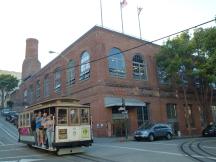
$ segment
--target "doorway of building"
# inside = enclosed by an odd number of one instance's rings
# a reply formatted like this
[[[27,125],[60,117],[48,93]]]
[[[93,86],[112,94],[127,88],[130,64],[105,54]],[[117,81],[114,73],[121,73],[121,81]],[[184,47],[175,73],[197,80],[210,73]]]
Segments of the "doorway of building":
[[[126,124],[125,119],[114,119],[112,124],[113,132],[113,136],[120,137],[125,136],[125,134]]]
[[[212,114],[213,122],[216,122],[216,106],[212,106]]]

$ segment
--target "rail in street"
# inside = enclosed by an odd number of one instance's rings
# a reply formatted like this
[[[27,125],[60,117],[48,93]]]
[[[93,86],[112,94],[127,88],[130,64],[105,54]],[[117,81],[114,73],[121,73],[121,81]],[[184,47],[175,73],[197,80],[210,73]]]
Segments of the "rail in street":
[[[174,162],[192,162],[196,161],[201,162],[211,162],[216,161],[216,137],[208,138],[191,138],[168,140],[160,140],[152,142],[140,141],[131,141],[124,142],[117,140],[120,138],[95,138],[94,141],[93,146],[86,148],[84,152],[76,154],[68,155],[58,156],[54,153],[49,152],[33,148],[28,147],[27,145],[18,143],[18,137],[17,128],[9,122],[5,121],[4,117],[0,116],[0,162],[22,162],[41,161],[56,162],[60,161],[65,162],[107,162],[126,162],[124,161],[133,162]]]
[[[205,145],[203,144],[210,142],[215,142],[215,139],[211,138],[206,138],[202,139],[194,139],[187,141],[186,141],[180,145],[180,150],[187,156],[197,161],[202,162],[209,162],[216,161],[216,150],[206,149],[204,147]]]

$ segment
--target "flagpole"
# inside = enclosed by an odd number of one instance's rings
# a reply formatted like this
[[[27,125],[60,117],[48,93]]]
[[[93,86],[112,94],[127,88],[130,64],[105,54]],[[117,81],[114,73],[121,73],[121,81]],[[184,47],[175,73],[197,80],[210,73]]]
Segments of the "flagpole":
[[[123,21],[122,10],[122,4],[121,0],[120,1],[120,5],[121,17],[121,21],[122,29],[122,33],[124,33]]]
[[[142,9],[142,8],[137,7],[138,18],[139,28],[140,39],[142,39],[141,29],[140,20],[140,13]]]
[[[102,0],[100,0],[100,5],[101,17],[101,24],[103,28],[103,18],[102,5]]]

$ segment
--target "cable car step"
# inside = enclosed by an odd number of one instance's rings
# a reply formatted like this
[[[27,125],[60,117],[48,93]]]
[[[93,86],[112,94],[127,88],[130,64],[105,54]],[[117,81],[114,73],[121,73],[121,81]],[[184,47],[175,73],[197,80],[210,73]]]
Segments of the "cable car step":
[[[58,150],[55,148],[51,149],[45,148],[47,147],[42,147],[34,145],[32,145],[32,147],[41,149],[49,151],[53,151],[54,152]]]
[[[57,155],[71,154],[83,152],[84,150],[84,148],[82,147],[74,147],[72,148],[61,148],[57,151]]]

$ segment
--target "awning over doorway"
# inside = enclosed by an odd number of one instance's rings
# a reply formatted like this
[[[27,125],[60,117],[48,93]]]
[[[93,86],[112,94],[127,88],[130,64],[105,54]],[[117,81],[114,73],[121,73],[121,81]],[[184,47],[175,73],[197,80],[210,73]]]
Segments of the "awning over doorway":
[[[122,106],[122,98],[118,97],[105,97],[104,99],[105,107],[120,106],[118,107]],[[146,103],[138,99],[130,98],[124,98],[125,102],[125,106],[134,106],[141,107],[146,106]]]

